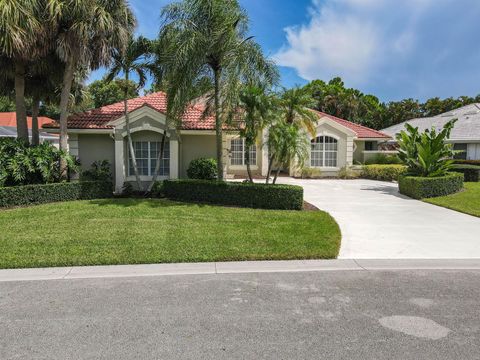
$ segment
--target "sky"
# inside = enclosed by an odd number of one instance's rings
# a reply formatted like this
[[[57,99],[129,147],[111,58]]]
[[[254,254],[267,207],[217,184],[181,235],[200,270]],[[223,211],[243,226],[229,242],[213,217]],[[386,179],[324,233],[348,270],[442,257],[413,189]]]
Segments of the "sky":
[[[383,101],[393,101],[409,98],[424,100],[431,97],[474,96],[480,93],[480,45],[477,38],[480,33],[480,0],[239,0],[250,16],[250,32],[262,47],[266,55],[274,59],[280,68],[283,86],[288,87],[305,84],[314,79],[328,80],[336,76],[341,76],[346,85],[377,96]],[[140,23],[136,32],[150,38],[155,38],[159,30],[161,8],[171,0],[129,0]],[[92,73],[91,80],[99,78],[104,74],[102,70]]]

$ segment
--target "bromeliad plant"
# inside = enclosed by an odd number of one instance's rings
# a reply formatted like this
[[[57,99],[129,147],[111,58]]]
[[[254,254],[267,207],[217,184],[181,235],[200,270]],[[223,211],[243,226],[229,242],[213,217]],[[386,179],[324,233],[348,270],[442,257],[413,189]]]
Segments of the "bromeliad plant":
[[[397,140],[400,147],[398,156],[408,168],[408,175],[427,177],[434,177],[443,176],[447,174],[451,168],[453,163],[452,157],[456,154],[451,144],[446,143],[450,135],[456,121],[456,119],[446,123],[442,130],[438,132],[433,128],[422,133],[416,128],[406,123],[406,130],[397,135]]]
[[[26,141],[9,138],[0,139],[0,187],[5,186],[14,186],[32,184],[38,184],[53,183],[61,181],[60,162],[62,159],[66,163],[69,171],[77,171],[78,166],[74,158],[63,151],[57,149],[49,143],[44,143],[37,146],[30,146]]]

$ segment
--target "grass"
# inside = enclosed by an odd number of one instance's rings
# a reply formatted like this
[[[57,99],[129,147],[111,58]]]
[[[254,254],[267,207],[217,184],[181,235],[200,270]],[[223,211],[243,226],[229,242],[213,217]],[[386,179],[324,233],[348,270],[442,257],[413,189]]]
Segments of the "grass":
[[[341,235],[338,225],[330,215],[321,211],[290,211],[260,210],[181,203],[166,200],[134,199],[109,199],[102,200],[66,202],[0,211],[0,268],[46,267],[55,266],[189,262],[280,259],[335,258],[338,253]]]
[[[458,193],[446,196],[426,199],[423,201],[433,204],[475,216],[480,217],[480,182],[469,182],[464,184],[465,190]]]

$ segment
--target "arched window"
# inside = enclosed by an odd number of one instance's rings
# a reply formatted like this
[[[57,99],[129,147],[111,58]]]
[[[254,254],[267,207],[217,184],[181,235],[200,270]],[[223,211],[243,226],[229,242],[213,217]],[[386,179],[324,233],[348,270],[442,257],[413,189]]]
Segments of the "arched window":
[[[337,167],[337,162],[338,142],[335,138],[327,136],[319,136],[311,140],[311,150],[310,163],[311,167]]]

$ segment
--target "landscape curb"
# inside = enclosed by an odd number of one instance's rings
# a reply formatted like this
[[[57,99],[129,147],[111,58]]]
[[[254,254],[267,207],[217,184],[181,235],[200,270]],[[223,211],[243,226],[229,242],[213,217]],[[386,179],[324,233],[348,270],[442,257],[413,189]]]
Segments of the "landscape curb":
[[[110,278],[145,277],[152,276],[223,274],[256,273],[293,272],[355,271],[389,271],[412,270],[480,270],[480,259],[407,259],[403,260],[377,259],[338,259],[334,260],[309,260],[224,262],[192,263],[158,264],[134,265],[84,266],[20,269],[6,269],[0,270],[0,282],[21,281],[68,280],[79,279]]]

